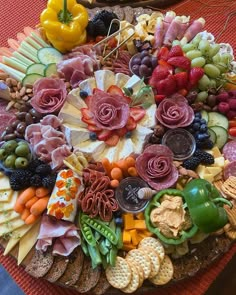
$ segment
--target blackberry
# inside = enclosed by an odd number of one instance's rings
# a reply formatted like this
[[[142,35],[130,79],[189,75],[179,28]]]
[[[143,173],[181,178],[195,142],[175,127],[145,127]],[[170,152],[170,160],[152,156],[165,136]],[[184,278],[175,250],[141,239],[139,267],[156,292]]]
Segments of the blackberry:
[[[203,164],[209,165],[214,164],[214,157],[210,154],[202,150],[199,150],[199,149],[195,151],[194,156],[195,157],[199,158],[200,162]]]
[[[107,28],[102,20],[99,19],[94,22],[93,23],[95,28],[96,28],[94,32],[94,37],[101,36],[106,36],[107,34]]]
[[[56,174],[53,174],[49,175],[45,177],[43,177],[42,181],[42,185],[47,188],[52,190],[54,187],[56,180],[57,175]]]
[[[38,187],[42,186],[42,180],[40,176],[41,175],[36,174],[34,175],[30,178],[30,185],[33,186]]]
[[[92,21],[95,22],[98,20],[102,20],[107,28],[108,27],[109,27],[112,20],[114,19],[118,19],[118,17],[115,13],[107,11],[108,10],[102,10],[93,17]]]
[[[33,172],[35,172],[36,168],[40,165],[41,165],[45,163],[37,158],[33,160],[29,163],[29,164],[27,168],[29,170]]]
[[[194,156],[190,157],[189,159],[185,160],[184,161],[182,165],[183,167],[189,170],[195,170],[201,162],[199,158]]]
[[[88,35],[92,37],[95,37],[95,26],[93,22],[91,21],[89,21],[87,26],[86,29]]]
[[[45,176],[51,173],[52,169],[51,171],[51,168],[49,164],[43,164],[39,165],[35,170],[35,173],[41,175],[41,176]]]
[[[209,138],[207,139],[203,140],[205,141],[197,140],[196,141],[196,147],[202,149],[212,149],[214,145],[214,144]]]
[[[100,35],[102,36],[106,36],[108,33],[109,28],[112,20],[114,19],[118,19],[118,17],[115,13],[104,10],[102,10],[102,11],[96,14],[92,20],[93,25],[89,24],[89,25],[87,28],[87,32],[92,34],[91,36],[95,37]],[[113,23],[110,32],[111,35],[119,29],[119,25],[115,23]]]
[[[33,174],[30,170],[26,169],[17,169],[11,174],[9,179],[11,188],[16,191],[27,188],[28,187],[31,185],[30,182],[30,180]]]

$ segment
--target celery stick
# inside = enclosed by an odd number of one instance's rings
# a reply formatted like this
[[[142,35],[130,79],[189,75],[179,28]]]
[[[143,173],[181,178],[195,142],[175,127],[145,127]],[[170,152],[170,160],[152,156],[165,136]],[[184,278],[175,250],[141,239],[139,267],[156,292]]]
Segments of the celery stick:
[[[42,48],[42,46],[30,37],[28,37],[24,40],[36,49],[38,50],[38,49]]]
[[[31,54],[34,56],[37,56],[37,50],[28,43],[26,41],[22,41],[20,47],[21,47],[26,50]]]
[[[26,76],[23,73],[8,66],[4,64],[0,63],[0,69],[4,71],[8,74],[15,79],[19,81],[24,80],[22,79]]]
[[[31,60],[27,58],[23,55],[18,52],[19,51],[14,51],[12,55],[20,61],[21,61],[28,66],[32,65],[33,64],[35,63]]]
[[[36,34],[37,33],[32,32],[31,35],[32,37],[44,47],[50,47],[50,45],[44,41],[41,37]]]
[[[9,58],[17,63],[19,63],[24,66],[28,67],[28,65],[22,61],[18,59],[13,56]]]
[[[40,63],[40,62],[37,57],[30,54],[23,48],[20,46],[18,50],[18,51],[32,60],[36,63]]]
[[[10,58],[3,56],[2,59],[5,64],[9,66],[14,68],[15,69],[20,71],[24,73],[26,72],[27,66],[24,65],[19,62],[18,61],[11,58]]]

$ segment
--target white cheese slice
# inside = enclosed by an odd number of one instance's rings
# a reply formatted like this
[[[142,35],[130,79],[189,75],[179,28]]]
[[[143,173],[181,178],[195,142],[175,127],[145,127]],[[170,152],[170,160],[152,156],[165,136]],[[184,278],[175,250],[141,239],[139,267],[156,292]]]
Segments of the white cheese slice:
[[[89,135],[90,131],[89,130],[84,128],[78,127],[77,126],[65,123],[64,125],[63,123],[62,129],[68,143],[72,146],[74,146],[80,143],[89,139]]]
[[[7,211],[1,212],[0,215],[0,227],[1,225],[1,224],[9,221],[15,218],[16,218],[21,216],[13,210],[9,210]]]
[[[8,202],[10,199],[13,193],[13,190],[9,189],[5,190],[7,189],[1,189],[1,186],[0,189],[0,202]]]
[[[129,138],[122,138],[121,140],[120,138],[119,149],[119,154],[118,158],[121,159],[122,159],[129,156],[130,155],[134,152],[134,148],[132,140]]]
[[[115,76],[115,85],[122,89],[127,82],[130,78],[131,77],[127,75],[122,73],[117,73]]]
[[[79,86],[80,90],[86,91],[89,94],[87,95],[91,95],[93,93],[93,89],[97,87],[95,78],[93,77],[91,78],[89,78],[81,82],[80,82]]]
[[[108,70],[97,70],[99,71],[95,71],[94,75],[95,75],[96,82],[97,88],[98,88],[104,91],[108,91],[107,90],[111,85],[115,85],[115,75],[112,71]]]
[[[133,94],[135,94],[139,91],[142,86],[146,86],[145,85],[142,81],[137,75],[133,75],[127,82],[124,86],[125,88],[129,88],[129,87],[133,89]]]
[[[155,126],[156,124],[156,115],[155,117],[156,111],[156,104],[152,104],[149,108],[146,109],[146,113],[142,120],[139,121],[139,124],[145,127],[151,128]]]
[[[152,130],[142,126],[141,127],[138,123],[134,131],[132,131],[131,141],[132,139],[134,149],[134,153],[140,154],[142,152],[144,143],[148,135],[152,133],[153,132]]]
[[[33,225],[33,226],[20,240],[19,244],[18,259],[17,264],[19,265],[24,259],[36,243],[38,235],[39,235],[40,225],[42,223],[38,222],[37,223]]]
[[[79,109],[83,108],[87,108],[87,106],[85,102],[80,96],[80,88],[76,88],[72,90],[71,90],[68,95],[67,98],[67,102],[71,104],[76,108]]]
[[[15,204],[18,196],[18,192],[15,191],[9,201],[10,202],[0,202],[0,212],[8,211],[9,210],[13,210]]]
[[[82,121],[81,118],[82,116],[81,111],[76,108],[71,104],[67,102],[66,101],[59,113],[58,117],[63,120],[63,123],[67,123],[80,127],[85,127],[88,125]]]
[[[0,230],[0,237],[4,235],[8,234],[12,232],[23,225],[24,225],[24,221],[20,218],[18,218],[20,217],[16,218],[8,222],[6,222],[2,224],[1,223]]]
[[[9,182],[9,178],[6,176],[4,175],[0,177],[0,189],[3,190],[11,189],[10,183]]]
[[[6,247],[3,255],[7,255],[14,247],[20,240],[24,235],[26,233],[32,228],[33,224],[29,225],[24,224],[24,225],[16,229],[13,233]]]
[[[95,141],[88,140],[83,142],[82,142],[74,146],[74,150],[75,152],[78,151],[82,152],[86,155],[91,155],[93,158],[93,154],[100,153],[102,153],[105,147],[105,143],[102,141],[97,140]]]
[[[95,153],[93,156],[95,161],[101,161],[103,158],[107,158],[110,162],[114,162],[118,160],[119,152],[118,147],[119,143],[117,143],[117,145],[113,147],[107,146],[106,144],[106,146],[102,153]]]

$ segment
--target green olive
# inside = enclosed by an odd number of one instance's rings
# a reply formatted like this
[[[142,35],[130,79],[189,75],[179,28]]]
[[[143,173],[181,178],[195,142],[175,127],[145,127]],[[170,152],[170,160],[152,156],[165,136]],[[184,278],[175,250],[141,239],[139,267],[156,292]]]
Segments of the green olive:
[[[27,159],[23,157],[17,157],[15,161],[15,166],[17,169],[21,168],[25,168],[27,167],[29,163]]]
[[[15,150],[15,154],[20,157],[27,157],[29,155],[30,151],[28,144],[21,144],[17,146]]]
[[[9,154],[15,151],[16,148],[18,144],[17,141],[13,140],[10,140],[5,143],[4,144],[2,147],[4,150],[5,148],[6,153]]]
[[[15,166],[16,156],[13,154],[12,154],[8,156],[7,157],[4,162],[4,166],[7,168],[15,168]]]
[[[0,160],[4,160],[5,159],[7,155],[5,149],[1,148],[0,151]]]

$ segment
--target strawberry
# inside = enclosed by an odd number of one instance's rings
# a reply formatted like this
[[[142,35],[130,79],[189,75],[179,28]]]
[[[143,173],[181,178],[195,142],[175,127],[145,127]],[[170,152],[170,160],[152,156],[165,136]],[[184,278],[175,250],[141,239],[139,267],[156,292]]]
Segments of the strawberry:
[[[174,76],[176,82],[177,88],[177,90],[179,90],[187,87],[188,83],[188,76],[187,72],[178,72],[180,73],[176,73]]]
[[[183,56],[183,51],[181,47],[182,46],[177,45],[175,46],[173,46],[170,51],[168,55],[167,62],[168,60],[168,59],[174,57],[179,56]]]
[[[167,47],[163,46],[163,48],[162,46],[158,52],[157,57],[159,59],[157,60],[162,59],[166,61],[168,57],[169,51],[169,49]]]
[[[102,93],[104,93],[101,89],[97,88],[93,88],[93,94]]]
[[[120,137],[116,134],[115,133],[113,134],[106,140],[105,139],[105,143],[109,146],[116,146],[119,141]]]
[[[167,68],[163,66],[158,65],[154,70],[152,74],[152,78],[153,77],[157,80],[161,80],[166,78],[170,73],[168,69],[169,68]]]
[[[103,130],[99,132],[98,135],[98,139],[102,141],[106,141],[109,137],[112,137],[110,136],[114,133],[113,132],[112,130]]]
[[[204,73],[204,69],[199,67],[195,67],[191,68],[191,69],[189,73],[189,82],[191,89],[194,86],[196,86],[199,80],[203,77]]]
[[[89,109],[91,105],[91,100],[92,96],[87,96],[84,100],[88,107]]]
[[[168,63],[173,66],[175,67],[179,67],[179,68],[187,70],[190,69],[191,63],[191,62],[187,57],[183,56],[179,56],[175,57],[172,57],[168,59]]]
[[[174,94],[176,91],[176,83],[175,79],[173,75],[169,75],[167,78],[162,80],[157,83],[157,90],[158,94],[160,94],[168,96]]]
[[[87,124],[90,125],[96,125],[93,119],[93,113],[87,108],[81,108],[80,111],[81,109],[82,116],[81,120]]]
[[[136,123],[133,117],[130,116],[127,122],[126,126],[125,126],[128,131],[131,131],[135,129],[137,124]]]
[[[97,127],[97,126],[92,125],[88,125],[87,129],[92,132],[99,132],[103,129]]]
[[[130,115],[135,121],[136,122],[140,121],[144,116],[145,116],[146,112],[142,107],[134,107],[130,108]]]
[[[155,99],[156,103],[160,103],[165,97],[166,99],[166,95],[158,94],[160,95],[155,95]]]
[[[159,60],[158,62],[159,66],[160,66],[164,69],[166,69],[171,73],[173,73],[173,66],[168,63],[167,61],[163,60]]]
[[[127,132],[127,128],[125,127],[121,128],[116,130],[116,134],[120,137],[123,137]]]
[[[107,93],[111,94],[120,95],[118,96],[123,96],[123,92],[122,89],[115,85],[111,85],[107,90]]]

